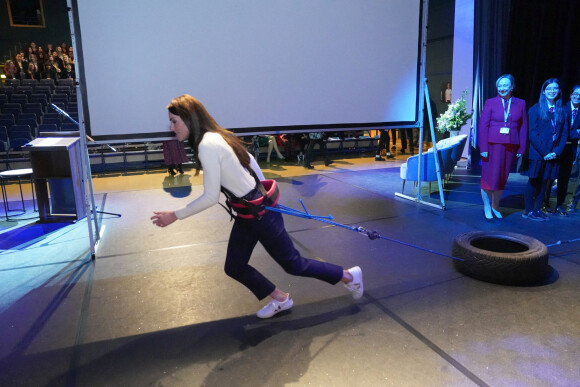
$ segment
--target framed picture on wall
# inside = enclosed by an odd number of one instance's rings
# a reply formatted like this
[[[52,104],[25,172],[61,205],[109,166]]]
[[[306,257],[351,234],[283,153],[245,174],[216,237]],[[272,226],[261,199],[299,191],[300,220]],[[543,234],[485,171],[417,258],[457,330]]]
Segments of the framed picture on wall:
[[[6,0],[6,4],[11,28],[12,27],[28,27],[45,28],[45,21],[42,0]]]
[[[452,100],[452,86],[451,81],[445,81],[441,83],[441,102],[449,104]]]

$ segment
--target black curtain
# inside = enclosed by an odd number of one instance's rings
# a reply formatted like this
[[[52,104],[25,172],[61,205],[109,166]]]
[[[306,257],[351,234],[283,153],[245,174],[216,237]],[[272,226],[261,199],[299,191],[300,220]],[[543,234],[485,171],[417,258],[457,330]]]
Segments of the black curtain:
[[[509,73],[514,76],[516,83],[514,95],[525,100],[529,108],[538,101],[542,84],[547,78],[555,77],[560,78],[564,102],[569,99],[570,89],[576,84],[580,84],[580,0],[475,0],[474,35],[474,49],[473,126],[472,130],[469,165],[471,169],[477,171],[479,163],[479,151],[477,147],[477,122],[485,100],[496,95],[495,81],[502,74]]]
[[[559,78],[561,82],[563,100],[568,101],[571,87],[580,82],[580,0],[512,0],[509,35],[507,50],[505,56],[506,72],[510,72],[514,75],[517,85],[516,95],[526,100],[528,108],[538,102],[541,86],[546,79],[553,77]]]
[[[474,171],[479,171],[479,162],[480,158],[477,143],[477,125],[480,113],[485,100],[496,95],[495,82],[499,76],[507,72],[505,68],[505,54],[508,44],[508,34],[510,22],[511,0],[475,0],[474,5],[475,12],[474,19],[474,75],[473,98],[473,112],[468,161],[468,168]]]

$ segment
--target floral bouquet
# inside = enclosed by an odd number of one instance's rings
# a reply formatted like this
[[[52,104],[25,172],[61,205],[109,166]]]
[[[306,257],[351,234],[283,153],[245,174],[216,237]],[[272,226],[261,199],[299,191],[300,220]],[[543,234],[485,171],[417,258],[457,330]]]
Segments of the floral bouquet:
[[[440,115],[437,119],[437,128],[439,132],[444,133],[448,131],[456,131],[460,130],[462,126],[466,124],[468,120],[472,117],[472,113],[468,114],[466,110],[466,100],[467,90],[464,90],[461,97],[454,103],[450,104],[446,112]]]

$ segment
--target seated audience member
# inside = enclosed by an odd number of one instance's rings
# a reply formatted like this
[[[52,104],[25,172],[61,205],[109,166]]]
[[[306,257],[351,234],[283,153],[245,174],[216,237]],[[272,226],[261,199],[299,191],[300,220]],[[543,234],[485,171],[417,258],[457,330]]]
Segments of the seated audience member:
[[[5,63],[4,70],[4,74],[5,72],[6,79],[19,79],[18,77],[18,73],[17,69],[12,60],[7,60]]]
[[[39,79],[38,73],[34,64],[35,63],[29,63],[28,68],[25,74],[25,79]]]

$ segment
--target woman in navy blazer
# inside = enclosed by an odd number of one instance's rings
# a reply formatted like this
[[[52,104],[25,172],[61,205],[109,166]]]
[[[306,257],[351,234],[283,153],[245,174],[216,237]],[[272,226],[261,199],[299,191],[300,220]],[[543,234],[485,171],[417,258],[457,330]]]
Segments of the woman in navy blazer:
[[[580,85],[575,85],[570,96],[570,101],[566,106],[566,110],[570,124],[570,138],[572,138],[572,162],[576,163],[580,162],[577,147],[580,137]],[[572,213],[576,211],[577,204],[580,200],[580,183],[577,186],[568,212]]]
[[[580,127],[580,117],[576,120],[576,116],[578,109],[578,102],[580,99],[580,85],[573,88],[570,96],[571,100],[565,104],[563,106],[568,124],[567,141],[560,157],[558,157],[559,171],[557,179],[557,194],[556,209],[551,209],[549,201],[553,182],[551,179],[547,184],[544,199],[544,206],[548,212],[563,216],[568,215],[564,207],[565,200],[568,190],[568,185],[577,149],[578,139],[578,131]],[[576,101],[576,105],[574,105],[574,98]],[[574,93],[577,95],[575,98]]]
[[[529,164],[528,169],[522,173],[530,178],[524,192],[525,211],[522,217],[537,221],[548,220],[547,215],[540,210],[546,186],[548,180],[557,178],[559,170],[558,158],[562,153],[568,137],[568,121],[561,101],[558,97],[560,93],[560,84],[558,79],[552,78],[545,81],[542,86],[539,102],[531,107],[528,113],[529,129],[529,148],[528,152]]]
[[[478,128],[479,145],[482,158],[481,192],[484,205],[484,216],[489,221],[493,221],[493,217],[502,218],[499,208],[499,203],[515,158],[520,156],[525,152],[528,128],[526,106],[525,101],[512,96],[515,83],[512,74],[506,74],[499,77],[496,82],[498,94],[495,98],[486,100],[481,113]]]

